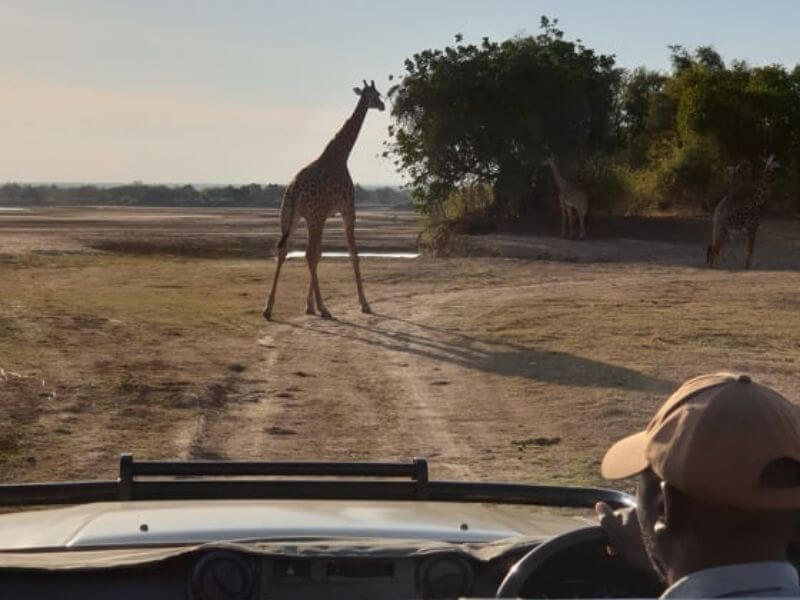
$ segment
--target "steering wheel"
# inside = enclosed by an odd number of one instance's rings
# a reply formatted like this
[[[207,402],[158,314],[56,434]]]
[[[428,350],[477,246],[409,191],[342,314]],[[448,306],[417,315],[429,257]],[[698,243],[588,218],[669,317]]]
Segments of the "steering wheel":
[[[573,530],[551,538],[531,550],[515,563],[502,581],[495,594],[495,598],[517,598],[523,586],[548,560],[557,555],[570,550],[575,547],[587,544],[608,544],[608,536],[598,524]]]

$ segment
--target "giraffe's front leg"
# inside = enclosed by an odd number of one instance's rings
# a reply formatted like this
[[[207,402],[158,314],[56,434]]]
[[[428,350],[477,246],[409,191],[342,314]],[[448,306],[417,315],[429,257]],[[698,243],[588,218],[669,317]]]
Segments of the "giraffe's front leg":
[[[314,295],[314,291],[313,282],[310,281],[309,286],[307,297],[307,305],[306,314],[312,315],[316,315],[316,309]]]
[[[322,224],[309,225],[309,240],[306,252],[306,256],[310,273],[311,281],[310,286],[321,316],[327,319],[331,319],[331,314],[326,307],[323,301],[319,285],[317,271],[317,267],[321,257]]]
[[[362,313],[371,314],[372,310],[368,303],[363,289],[358,256],[355,240],[354,228],[355,218],[354,212],[346,211],[342,215],[346,238],[357,287],[357,292]]]
[[[747,232],[745,244],[745,270],[749,270],[751,266],[755,240],[756,236],[756,230],[752,230]]]
[[[569,239],[575,239],[576,236],[574,224],[574,208],[568,205],[566,207],[568,219]]]

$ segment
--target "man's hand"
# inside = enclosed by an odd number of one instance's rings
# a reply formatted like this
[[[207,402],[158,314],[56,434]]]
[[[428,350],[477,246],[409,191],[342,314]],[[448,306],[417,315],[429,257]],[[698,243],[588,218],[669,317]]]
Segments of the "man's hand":
[[[609,553],[613,555],[619,554],[629,565],[635,568],[655,575],[655,572],[646,552],[635,508],[629,508],[613,511],[606,503],[599,502],[594,506],[601,527],[605,530],[611,543],[608,549]]]

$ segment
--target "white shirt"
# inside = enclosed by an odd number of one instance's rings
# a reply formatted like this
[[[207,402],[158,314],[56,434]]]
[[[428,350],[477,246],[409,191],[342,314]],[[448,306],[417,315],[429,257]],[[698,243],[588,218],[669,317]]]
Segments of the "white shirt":
[[[661,598],[708,598],[731,597],[800,597],[800,584],[797,571],[791,563],[779,561],[744,563],[706,569],[691,573],[677,581],[662,594]]]

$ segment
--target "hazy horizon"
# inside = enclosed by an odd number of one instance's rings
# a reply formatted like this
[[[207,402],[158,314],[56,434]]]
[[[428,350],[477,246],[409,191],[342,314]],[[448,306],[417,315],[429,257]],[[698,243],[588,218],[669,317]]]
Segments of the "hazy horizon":
[[[299,169],[318,156],[354,108],[357,99],[351,89],[363,79],[374,79],[380,91],[387,92],[389,74],[402,75],[404,60],[422,49],[452,44],[454,34],[462,33],[466,42],[537,33],[540,15],[557,18],[568,39],[579,39],[599,52],[616,55],[618,66],[667,70],[670,43],[690,48],[711,43],[727,61],[737,58],[756,64],[781,63],[791,67],[798,63],[795,28],[800,19],[800,2],[777,0],[756,5],[742,0],[675,1],[670,3],[625,0],[602,4],[588,0],[507,0],[492,4],[476,0],[387,4],[353,0],[334,3],[299,0],[290,4],[243,0],[232,5],[206,0],[133,3],[116,0],[5,0],[0,6],[0,182],[142,182],[150,184],[210,181],[226,184],[288,182]],[[380,157],[390,119],[388,111],[369,113],[349,163],[353,179],[371,185],[396,185],[402,182],[389,160]]]
[[[262,186],[274,185],[285,186],[291,182],[267,181],[262,182],[254,181],[228,182],[208,182],[194,181],[178,182],[162,181],[156,182],[135,180],[131,181],[29,181],[10,181],[0,181],[0,185],[43,186],[72,187],[88,186],[107,187],[112,187],[130,185],[158,186],[177,187],[189,185],[199,188],[219,187],[228,186],[240,187],[254,184]],[[398,188],[403,187],[403,183],[383,183],[361,182],[354,179],[354,185],[369,189],[382,188]]]

